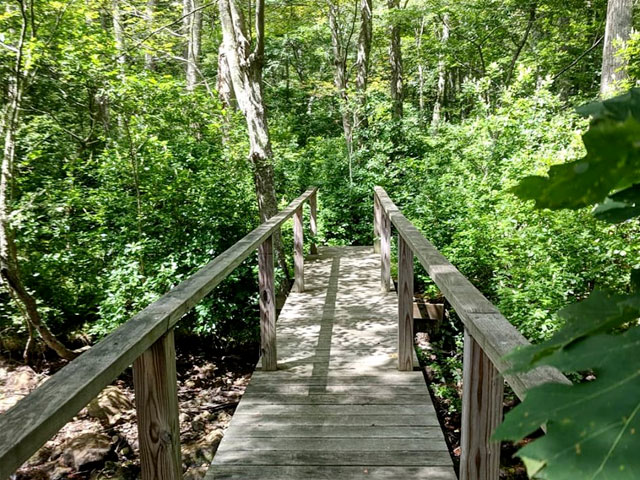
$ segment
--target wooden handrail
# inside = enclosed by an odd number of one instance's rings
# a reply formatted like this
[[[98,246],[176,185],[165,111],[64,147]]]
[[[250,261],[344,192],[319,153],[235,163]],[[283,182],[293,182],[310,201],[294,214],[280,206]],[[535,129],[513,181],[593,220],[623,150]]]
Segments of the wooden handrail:
[[[569,380],[558,370],[548,367],[541,367],[526,373],[509,373],[511,365],[503,357],[518,346],[529,345],[528,341],[469,280],[460,273],[424,236],[401,212],[381,187],[374,187],[374,233],[378,238],[374,239],[374,249],[379,249],[381,256],[381,282],[383,291],[390,285],[390,232],[392,224],[398,232],[398,282],[399,314],[398,369],[403,370],[410,369],[412,343],[407,341],[413,334],[411,322],[406,317],[412,312],[413,274],[413,256],[417,257],[420,263],[462,320],[465,330],[463,372],[463,399],[460,479],[498,479],[499,459],[499,446],[490,442],[491,433],[502,420],[503,377],[521,400],[531,387],[551,382],[570,384]]]
[[[201,269],[140,312],[97,344],[67,365],[0,417],[0,479],[7,478],[74,416],[130,365],[134,363],[134,376],[142,456],[146,434],[139,422],[149,422],[148,428],[158,428],[151,424],[156,420],[166,424],[167,438],[158,441],[173,444],[171,448],[160,445],[157,450],[168,450],[164,458],[148,460],[142,457],[143,478],[175,478],[181,476],[179,461],[179,445],[175,430],[177,418],[162,418],[177,415],[177,402],[175,396],[175,354],[173,348],[173,329],[179,320],[204,297],[208,294],[251,254],[260,247],[261,280],[260,284],[261,332],[263,337],[268,335],[272,345],[267,345],[267,351],[275,355],[275,333],[265,331],[266,323],[276,322],[273,292],[273,257],[269,248],[263,245],[271,242],[272,235],[279,230],[282,224],[298,212],[297,222],[301,222],[302,205],[308,201],[313,204],[312,223],[315,229],[316,188],[311,188],[292,202],[289,206],[259,226]],[[303,286],[302,267],[298,264],[296,285]],[[296,245],[302,245],[302,229],[296,232]],[[159,477],[157,471],[175,472]],[[261,352],[265,353],[265,342],[263,338]],[[161,398],[146,398],[156,394]],[[151,460],[162,465],[150,465]]]

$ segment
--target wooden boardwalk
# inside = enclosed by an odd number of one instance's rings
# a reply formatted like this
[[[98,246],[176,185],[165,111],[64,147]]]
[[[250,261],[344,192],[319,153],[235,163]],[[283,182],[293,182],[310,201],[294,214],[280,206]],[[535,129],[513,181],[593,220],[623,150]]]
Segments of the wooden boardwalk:
[[[224,436],[206,479],[318,480],[323,479],[415,479],[454,480],[456,476],[422,373],[418,371],[401,372],[397,370],[397,298],[395,292],[380,293],[380,257],[372,252],[372,247],[326,247],[305,263],[305,292],[290,294],[277,322],[278,372],[265,372],[257,368]]]

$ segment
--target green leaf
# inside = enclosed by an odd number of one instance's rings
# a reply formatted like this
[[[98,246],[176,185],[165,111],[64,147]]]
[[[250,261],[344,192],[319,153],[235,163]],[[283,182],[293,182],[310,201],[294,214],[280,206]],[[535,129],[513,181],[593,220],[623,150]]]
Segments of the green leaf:
[[[548,384],[532,389],[521,404],[509,413],[494,435],[496,439],[518,440],[546,423],[547,434],[522,448],[517,455],[524,459],[528,468],[539,470],[536,478],[565,479],[640,479],[640,423],[640,355],[636,355],[640,347],[640,327],[635,327],[621,335],[597,335],[574,343],[550,357],[543,363],[555,366],[565,371],[592,369],[597,377],[595,381],[572,385]]]
[[[513,364],[512,371],[522,371],[541,364],[547,364],[547,358],[557,351],[581,339],[586,336],[601,333],[620,326],[640,316],[640,294],[636,293],[629,295],[616,295],[596,290],[584,301],[569,305],[558,312],[558,317],[565,321],[564,327],[558,331],[548,340],[542,343],[518,348],[505,357]]]
[[[612,223],[618,223],[640,215],[640,184],[636,184],[628,188],[606,198],[603,203],[599,204],[593,211],[594,216],[598,219]]]
[[[598,101],[589,103],[576,109],[579,114],[585,117],[592,117],[593,120],[609,119],[617,121],[625,121],[630,115],[640,120],[640,88],[633,88],[628,93],[603,101]]]
[[[627,187],[640,181],[640,123],[635,117],[629,117],[623,122],[606,120],[595,123],[582,138],[588,153],[585,157],[576,161],[550,167],[548,177],[534,176],[526,177],[512,190],[519,198],[536,201],[536,207],[541,208],[559,209],[564,208],[577,209],[603,200],[611,190]]]
[[[634,187],[628,193],[634,198],[611,198],[617,204],[602,201],[613,191],[625,189],[640,182],[640,89],[633,89],[628,93],[603,102],[594,102],[578,109],[579,113],[592,117],[590,129],[582,136],[587,153],[583,158],[569,163],[552,166],[548,172],[548,176],[529,176],[524,179],[511,191],[524,200],[535,200],[537,208],[561,209],[565,208],[576,209],[599,202],[604,202],[593,212],[600,218],[613,222],[624,220],[640,213],[634,208],[638,193]]]

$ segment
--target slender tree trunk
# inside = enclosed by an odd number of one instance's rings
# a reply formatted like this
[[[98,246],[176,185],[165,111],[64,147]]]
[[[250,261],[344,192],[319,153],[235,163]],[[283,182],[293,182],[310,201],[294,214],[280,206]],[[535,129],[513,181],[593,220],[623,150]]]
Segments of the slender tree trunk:
[[[117,55],[117,63],[119,68],[121,80],[124,81],[125,67],[127,61],[126,48],[123,23],[122,21],[119,2],[121,0],[112,0],[112,18],[115,44]]]
[[[184,0],[185,5],[184,8],[187,12],[194,12],[189,15],[189,20],[187,34],[186,78],[186,87],[188,91],[192,91],[196,88],[199,69],[199,63],[201,48],[202,14],[200,7],[200,0]]]
[[[505,82],[505,86],[509,86],[514,73],[517,62],[521,54],[524,47],[529,39],[530,34],[536,19],[537,9],[537,3],[533,3],[530,9],[529,13],[529,17],[526,29],[521,41],[519,43],[512,57]]]
[[[354,119],[354,128],[367,127],[367,119],[365,111],[367,102],[366,93],[368,82],[370,58],[370,54],[372,39],[372,0],[360,0],[360,31],[358,40],[356,64],[357,75],[356,76],[356,89],[358,100],[358,104],[355,110]]]
[[[217,90],[221,101],[226,109],[235,109],[237,106],[235,102],[235,93],[233,89],[233,84],[225,51],[224,44],[221,44],[219,50],[218,58],[217,81]]]
[[[265,221],[277,213],[277,208],[272,151],[262,90],[262,74],[264,58],[264,0],[257,0],[255,11],[255,47],[251,49],[250,39],[247,32],[243,13],[236,0],[218,0],[222,27],[224,52],[238,106],[246,119],[250,144],[249,158],[254,170],[254,181],[261,221]],[[280,235],[274,233],[274,245],[276,249],[278,262],[290,285],[290,277]]]
[[[422,59],[421,51],[422,43],[422,37],[424,32],[425,20],[424,14],[421,19],[420,27],[417,33],[416,43],[416,47],[418,59],[418,86],[419,108],[421,118],[423,118],[424,109],[425,105],[424,98],[424,66],[421,59]]]
[[[348,45],[342,45],[338,20],[338,6],[332,1],[328,1],[328,9],[329,24],[331,33],[334,69],[334,85],[339,95],[343,129],[347,149],[347,153],[350,161],[353,153],[353,126],[352,117],[349,107],[349,101],[347,93],[347,51]]]
[[[633,0],[609,0],[608,3],[603,55],[600,92],[602,97],[607,97],[612,95],[615,91],[619,82],[627,79],[627,75],[624,69],[626,66],[626,62],[616,54],[620,48],[629,40],[632,27],[632,22]]]
[[[145,22],[149,31],[153,31],[154,20],[154,16],[157,4],[157,0],[147,0],[144,15]],[[151,52],[147,51],[145,54],[145,69],[151,71],[155,70],[155,58]]]
[[[62,344],[52,333],[41,319],[35,299],[27,290],[22,282],[16,245],[10,223],[10,198],[14,167],[16,138],[24,84],[23,74],[24,49],[29,21],[27,7],[24,2],[20,0],[20,6],[22,17],[21,35],[16,50],[16,59],[8,82],[7,99],[2,122],[3,128],[4,144],[2,162],[0,169],[0,283],[5,286],[24,312],[28,326],[28,330],[35,329],[46,344],[61,357],[68,360],[74,359],[77,355]],[[24,355],[28,356],[30,341]]]
[[[436,97],[433,110],[432,119],[432,126],[437,127],[440,123],[442,119],[442,113],[441,113],[446,93],[446,84],[447,77],[445,57],[441,52],[438,64],[438,77]],[[444,47],[448,41],[449,37],[449,16],[445,13],[443,17],[440,39],[442,47]]]
[[[404,88],[403,83],[403,68],[401,46],[401,40],[400,29],[395,18],[392,17],[391,21],[390,38],[390,57],[391,74],[390,85],[391,97],[393,106],[392,110],[393,118],[397,120],[401,119],[403,115]],[[388,0],[388,7],[391,12],[397,11],[400,7],[400,0]]]

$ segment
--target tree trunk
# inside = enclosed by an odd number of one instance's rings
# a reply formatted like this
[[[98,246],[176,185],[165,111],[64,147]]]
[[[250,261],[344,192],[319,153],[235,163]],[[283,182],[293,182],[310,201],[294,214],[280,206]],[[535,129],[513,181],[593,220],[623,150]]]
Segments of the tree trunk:
[[[401,46],[401,40],[400,29],[395,18],[391,17],[390,41],[390,57],[391,74],[390,85],[391,97],[393,106],[392,110],[393,118],[397,120],[401,119],[403,115],[403,102],[404,98],[403,77],[403,70]],[[400,0],[388,0],[388,7],[392,14],[400,8]]]
[[[419,104],[420,118],[423,119],[424,107],[425,107],[424,100],[424,66],[422,62],[422,37],[424,32],[425,20],[424,14],[421,19],[420,26],[416,33],[416,52],[418,59],[418,67],[417,65],[418,73],[418,90]]]
[[[24,2],[19,2],[23,19],[19,43],[16,49],[16,60],[8,81],[7,100],[3,117],[3,128],[4,144],[2,162],[0,169],[0,284],[5,286],[24,312],[29,331],[33,327],[39,334],[47,346],[54,350],[62,358],[70,360],[77,356],[74,352],[65,347],[51,332],[41,319],[35,300],[25,287],[21,279],[17,251],[10,223],[10,195],[13,178],[13,168],[15,156],[16,135],[23,92],[23,55],[28,24],[28,17],[27,8]],[[24,355],[29,355],[27,350]]]
[[[154,17],[157,1],[158,0],[147,0],[146,5],[144,16],[145,22],[149,31],[153,31]],[[155,70],[155,58],[151,52],[147,51],[145,53],[145,69],[151,71]]]
[[[235,109],[237,106],[235,102],[235,94],[228,63],[225,52],[224,44],[221,44],[219,50],[217,76],[217,90],[221,101],[226,109]]]
[[[432,126],[437,127],[440,123],[442,119],[442,109],[446,93],[446,82],[447,78],[446,73],[446,65],[444,53],[439,54],[438,69],[438,77],[436,97],[433,110],[432,119]],[[448,41],[449,37],[449,16],[445,13],[443,17],[441,34],[440,39],[442,47],[444,47]]]
[[[536,20],[537,8],[537,3],[534,2],[531,6],[529,13],[528,23],[521,41],[519,43],[512,57],[505,81],[505,87],[508,87],[513,77],[518,60],[521,54],[524,47],[529,39],[530,34],[534,24]]]
[[[201,48],[202,14],[202,9],[200,9],[200,0],[184,0],[184,10],[191,14],[187,18],[189,19],[187,32],[186,81],[186,90],[193,91],[197,84],[197,80],[199,69],[199,63]]]
[[[627,74],[624,70],[626,66],[626,62],[615,54],[620,50],[629,39],[632,27],[632,20],[633,0],[609,0],[608,3],[603,55],[600,92],[602,97],[608,97],[614,94],[620,82],[627,79]]]
[[[114,33],[114,37],[117,55],[117,63],[119,67],[121,80],[124,81],[125,71],[125,66],[127,61],[126,54],[126,46],[123,26],[119,4],[119,0],[112,0],[112,17]]]
[[[254,170],[254,181],[261,221],[265,221],[277,213],[273,160],[266,113],[262,91],[262,74],[264,58],[264,0],[258,0],[256,4],[255,17],[256,32],[255,45],[251,51],[250,39],[246,32],[246,25],[242,11],[235,0],[218,0],[223,36],[224,55],[226,59],[233,88],[238,106],[246,119],[250,144],[249,158]],[[289,285],[290,277],[280,236],[278,232],[274,237],[274,247],[277,253],[278,263],[285,273]]]
[[[343,130],[349,159],[351,159],[353,152],[353,131],[352,118],[349,107],[349,101],[347,93],[347,51],[348,45],[342,45],[338,20],[338,6],[331,0],[328,4],[328,13],[332,42],[334,70],[334,82],[340,101]]]
[[[370,54],[372,39],[372,0],[360,0],[360,31],[358,40],[356,64],[357,75],[356,76],[356,90],[358,98],[358,104],[355,110],[354,117],[354,128],[367,127],[367,119],[365,111],[367,101],[366,96],[366,92],[368,81],[370,58]]]

